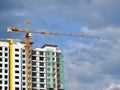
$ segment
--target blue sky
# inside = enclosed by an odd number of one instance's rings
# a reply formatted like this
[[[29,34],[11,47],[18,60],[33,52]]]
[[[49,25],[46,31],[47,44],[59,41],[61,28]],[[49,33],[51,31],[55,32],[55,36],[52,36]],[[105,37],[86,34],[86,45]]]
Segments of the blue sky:
[[[120,31],[120,9],[119,11],[120,5],[120,0],[33,0],[0,0],[0,38],[12,38],[23,39],[24,34],[16,33],[15,32],[11,33],[7,33],[7,27],[10,26],[16,26],[20,28],[20,29],[24,29],[25,27],[25,21],[28,20],[32,22],[32,23],[29,27],[30,30],[56,32],[65,33],[82,34],[94,36],[100,36],[101,38],[100,40],[72,37],[45,36],[33,34],[32,39],[34,43],[33,47],[40,47],[44,44],[46,43],[57,44],[59,49],[61,49],[64,54],[65,68],[65,86],[66,90],[120,90],[120,69],[119,71],[120,65],[120,35],[119,37]]]

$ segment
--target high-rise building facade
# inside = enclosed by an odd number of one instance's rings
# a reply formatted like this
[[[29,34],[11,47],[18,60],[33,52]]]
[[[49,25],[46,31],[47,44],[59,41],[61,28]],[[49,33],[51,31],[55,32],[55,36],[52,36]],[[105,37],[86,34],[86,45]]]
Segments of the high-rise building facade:
[[[0,90],[26,90],[26,65],[25,61],[26,63],[26,59],[25,56],[26,58],[24,43],[18,40],[14,40],[10,39],[12,40],[0,40]]]
[[[32,52],[32,90],[64,90],[64,69],[63,60],[63,56],[60,50],[57,50],[56,45],[51,45],[47,44],[43,46],[44,47],[33,49]]]
[[[47,44],[40,48],[32,49],[31,54],[31,90],[64,90],[64,69],[63,56],[60,50],[57,50],[57,46],[55,45],[49,45]],[[26,78],[26,59],[25,44],[19,40],[14,40],[10,39],[8,40],[4,40],[0,39],[0,90],[27,90],[26,87],[27,87]]]
[[[0,90],[8,90],[9,88],[9,42],[5,40],[4,42],[4,40],[0,40]]]

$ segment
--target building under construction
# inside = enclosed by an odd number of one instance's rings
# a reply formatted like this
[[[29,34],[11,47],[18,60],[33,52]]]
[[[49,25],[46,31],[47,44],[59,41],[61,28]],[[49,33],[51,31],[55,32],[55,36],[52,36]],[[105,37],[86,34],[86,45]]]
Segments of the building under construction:
[[[36,34],[49,35],[66,36],[78,37],[85,38],[94,38],[99,39],[99,37],[95,36],[90,36],[78,34],[69,34],[54,32],[36,31],[34,31],[28,30],[28,25],[31,23],[27,21],[26,24],[26,29],[22,30],[17,27],[8,27],[8,32],[13,32],[11,31],[25,33],[25,39],[23,44],[22,47],[24,49],[25,53],[24,57],[25,59],[25,69],[24,73],[23,70],[24,68],[22,67],[23,63],[22,62],[23,58],[19,57],[19,55],[14,55],[15,51],[13,54],[14,48],[13,48],[15,43],[16,44],[16,41],[14,44],[14,41],[12,40],[8,40],[9,42],[9,61],[9,81],[9,90],[64,90],[64,76],[63,69],[64,71],[63,64],[63,56],[60,50],[57,50],[57,46],[55,45],[47,45],[49,44],[42,46],[44,47],[33,49],[32,51],[31,46],[30,40],[32,35],[31,33]],[[16,74],[13,72],[16,72],[13,68],[15,63],[14,62],[15,58],[13,56],[20,58],[19,61],[21,66],[19,66],[19,67],[21,71],[22,72],[18,71],[17,70],[17,74],[18,72],[20,77],[21,77],[20,82],[15,83],[14,80],[16,80],[16,79],[13,74]],[[26,83],[23,84],[23,74],[25,74],[25,79]],[[17,43],[17,48],[18,46],[20,50],[21,48],[19,47],[20,43]],[[20,85],[18,86],[20,87],[15,87],[16,84]],[[17,49],[20,52],[17,54],[21,54],[21,51]],[[3,88],[2,86],[2,85],[0,86]],[[22,87],[25,86],[25,88]],[[3,90],[5,89],[1,89]],[[2,54],[2,51],[1,52]],[[16,71],[16,68],[15,69]],[[16,88],[18,89],[15,89]]]
[[[63,68],[64,70],[63,60],[63,56],[61,52],[61,51],[56,49],[57,46],[55,45],[51,45],[47,44],[43,46],[44,47],[33,49],[32,52],[32,90],[64,90],[64,75]]]
[[[64,90],[64,69],[63,60],[63,56],[60,50],[57,50],[57,46],[55,45],[51,45],[47,44],[40,48],[31,49],[30,58],[30,67],[31,72],[30,75],[30,90]],[[27,81],[26,74],[27,76],[26,69],[26,58],[25,43],[20,41],[21,40],[11,40],[13,39],[3,40],[1,38],[0,43],[0,90],[26,90],[27,86],[26,79]]]

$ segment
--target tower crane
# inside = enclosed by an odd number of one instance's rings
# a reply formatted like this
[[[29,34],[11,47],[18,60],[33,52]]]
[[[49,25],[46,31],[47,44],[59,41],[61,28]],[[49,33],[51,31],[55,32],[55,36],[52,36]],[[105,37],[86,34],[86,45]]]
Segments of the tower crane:
[[[39,34],[46,35],[50,35],[65,36],[71,36],[85,38],[93,38],[100,39],[100,37],[96,36],[90,36],[78,34],[67,34],[63,33],[53,32],[39,31],[34,31],[28,30],[28,25],[31,24],[28,20],[26,23],[26,29],[24,30],[22,30],[17,27],[10,27],[12,26],[8,27],[8,32],[12,32],[12,31],[16,32],[20,32],[25,33],[25,38],[24,39],[25,43],[26,57],[26,70],[27,74],[26,72],[27,77],[26,75],[27,79],[26,81],[27,85],[27,89],[25,90],[30,90],[31,89],[30,86],[31,88],[30,84],[31,86],[31,82],[30,79],[31,81],[30,74],[31,74],[30,67],[31,69],[30,62],[30,50],[31,46],[30,41],[30,37],[33,35],[31,33]]]

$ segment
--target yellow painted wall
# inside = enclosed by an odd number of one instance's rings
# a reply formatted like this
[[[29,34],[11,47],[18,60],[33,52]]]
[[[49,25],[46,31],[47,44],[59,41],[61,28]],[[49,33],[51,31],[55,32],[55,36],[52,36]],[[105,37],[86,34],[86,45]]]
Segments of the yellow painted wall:
[[[12,61],[13,57],[12,59],[13,47],[13,40],[11,38],[9,41],[9,90],[13,90],[12,86],[13,88],[13,77],[12,79],[13,73],[12,67],[13,63]]]

